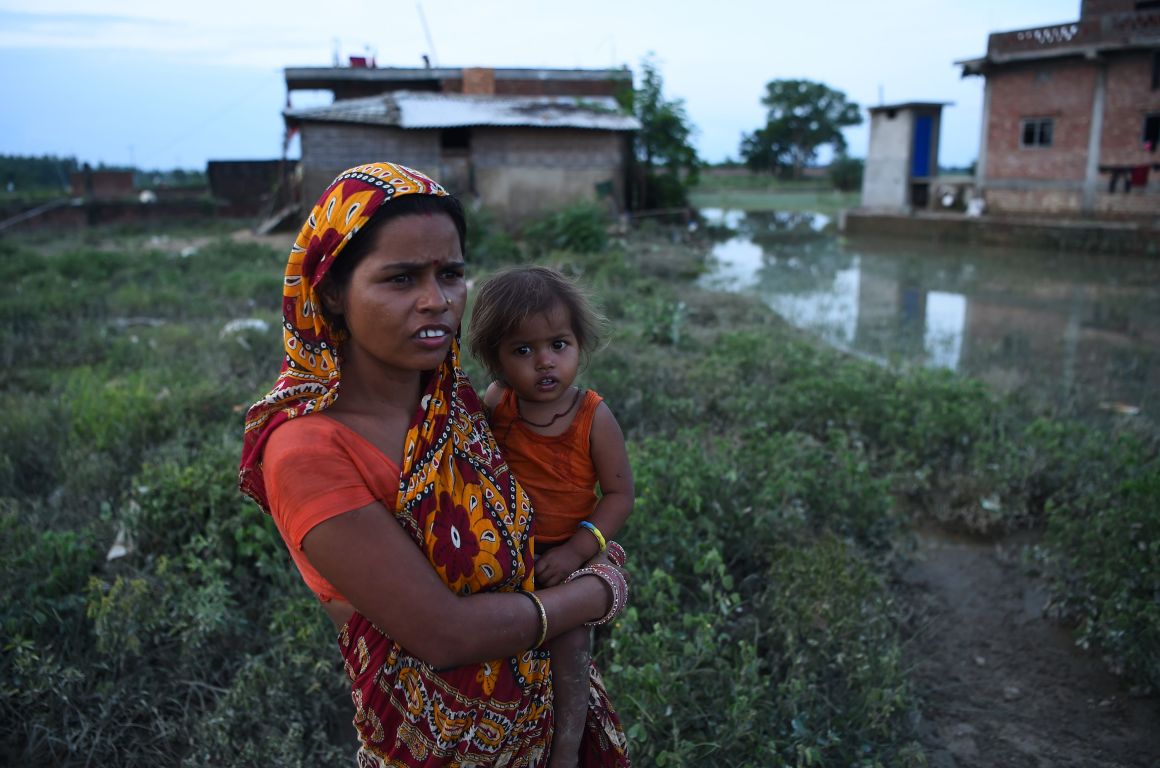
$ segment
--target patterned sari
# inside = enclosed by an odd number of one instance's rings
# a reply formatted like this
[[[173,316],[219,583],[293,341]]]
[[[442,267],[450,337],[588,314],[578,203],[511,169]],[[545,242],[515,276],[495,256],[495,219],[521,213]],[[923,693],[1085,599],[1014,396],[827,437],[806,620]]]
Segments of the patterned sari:
[[[553,726],[548,653],[530,649],[510,658],[438,670],[416,658],[357,612],[340,632],[339,642],[352,687],[360,766],[540,766],[546,764]],[[395,516],[449,588],[459,595],[532,588],[531,504],[500,455],[475,392],[458,363],[459,345],[456,339],[440,367],[431,373],[405,441]],[[403,166],[383,163],[360,166],[340,175],[317,203],[292,248],[284,282],[284,363],[276,387],[248,411],[239,486],[268,511],[261,461],[265,440],[280,423],[328,408],[339,395],[341,376],[338,346],[342,341],[319,313],[316,286],[348,241],[380,206],[403,194],[446,195],[437,183]],[[590,704],[582,749],[582,766],[629,766],[624,735],[593,665]]]

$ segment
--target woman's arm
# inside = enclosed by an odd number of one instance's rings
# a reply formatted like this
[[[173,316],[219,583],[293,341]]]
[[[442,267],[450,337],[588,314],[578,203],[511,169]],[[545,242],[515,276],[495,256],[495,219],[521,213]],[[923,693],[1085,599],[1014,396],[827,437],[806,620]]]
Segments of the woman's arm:
[[[303,539],[303,548],[310,562],[358,611],[414,655],[438,669],[511,656],[533,646],[540,634],[540,615],[535,605],[523,595],[508,593],[483,593],[462,598],[449,590],[411,538],[382,504],[376,502],[327,520],[312,528]],[[604,615],[612,597],[602,581],[592,576],[546,590],[537,590],[548,616],[548,638]]]

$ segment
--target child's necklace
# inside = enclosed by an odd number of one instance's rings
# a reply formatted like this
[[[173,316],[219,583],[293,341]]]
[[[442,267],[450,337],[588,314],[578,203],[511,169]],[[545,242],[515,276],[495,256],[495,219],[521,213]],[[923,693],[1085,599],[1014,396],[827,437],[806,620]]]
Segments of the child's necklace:
[[[556,414],[546,423],[540,423],[531,421],[524,417],[520,408],[519,401],[517,397],[517,413],[521,421],[535,427],[544,428],[550,427],[558,420],[572,411],[576,405],[580,396],[580,391],[577,387],[573,400],[565,411]]]

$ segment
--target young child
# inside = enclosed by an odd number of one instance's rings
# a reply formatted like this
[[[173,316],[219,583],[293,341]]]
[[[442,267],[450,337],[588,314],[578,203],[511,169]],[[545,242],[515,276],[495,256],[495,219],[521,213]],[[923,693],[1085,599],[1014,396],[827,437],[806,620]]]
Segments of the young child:
[[[494,379],[484,395],[495,437],[512,471],[528,493],[534,508],[535,583],[542,588],[558,584],[607,546],[630,514],[634,501],[633,481],[622,432],[615,418],[598,393],[573,386],[582,364],[599,342],[602,321],[580,289],[560,273],[543,267],[525,266],[499,272],[482,285],[475,300],[470,327],[470,350]],[[589,631],[582,626],[549,642],[554,692],[555,731],[549,768],[575,768],[588,705]]]

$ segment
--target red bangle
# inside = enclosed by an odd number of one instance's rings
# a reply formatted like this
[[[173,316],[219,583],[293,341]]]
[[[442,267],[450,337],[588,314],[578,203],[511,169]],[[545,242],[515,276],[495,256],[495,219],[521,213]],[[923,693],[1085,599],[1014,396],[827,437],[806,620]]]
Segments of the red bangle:
[[[626,561],[627,556],[623,547],[615,541],[608,541],[606,553],[609,561],[614,565],[619,566],[623,566]]]
[[[627,604],[628,600],[628,584],[624,577],[616,567],[602,563],[598,563],[583,567],[574,572],[566,579],[564,583],[570,582],[582,576],[589,575],[597,576],[608,585],[612,594],[612,601],[608,612],[598,620],[586,622],[586,626],[600,626],[608,623],[617,617]]]

